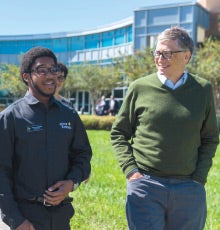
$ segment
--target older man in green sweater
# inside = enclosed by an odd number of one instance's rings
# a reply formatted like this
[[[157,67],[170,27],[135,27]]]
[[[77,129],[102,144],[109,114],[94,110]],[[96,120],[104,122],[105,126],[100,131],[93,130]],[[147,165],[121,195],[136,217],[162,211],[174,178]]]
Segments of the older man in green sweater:
[[[120,165],[127,179],[127,192],[126,211],[129,229],[146,230],[179,230],[183,229],[192,230],[199,230],[204,228],[206,217],[206,196],[204,186],[219,140],[219,134],[217,126],[215,108],[211,83],[206,80],[188,73],[185,68],[190,59],[193,52],[193,41],[183,28],[173,27],[162,32],[158,37],[156,48],[153,54],[158,72],[134,81],[130,86],[111,132],[111,141]]]

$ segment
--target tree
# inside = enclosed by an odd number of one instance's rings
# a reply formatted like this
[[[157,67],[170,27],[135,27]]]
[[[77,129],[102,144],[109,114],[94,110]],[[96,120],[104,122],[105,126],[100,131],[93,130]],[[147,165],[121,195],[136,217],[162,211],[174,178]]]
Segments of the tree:
[[[216,108],[219,109],[220,101],[220,64],[219,66],[220,60],[220,54],[219,56],[220,50],[220,41],[215,39],[209,38],[203,43],[203,45],[199,48],[197,49],[196,54],[193,59],[191,64],[190,64],[188,68],[190,72],[196,73],[197,75],[206,79],[212,82],[216,103]]]
[[[20,76],[19,69],[19,67],[15,65],[7,64],[2,64],[0,70],[0,74],[1,80],[0,78],[1,83],[0,86],[0,90],[7,90],[11,96],[17,98],[23,96],[26,90],[26,87]]]
[[[151,49],[148,48],[142,51],[136,51],[134,55],[125,56],[115,59],[115,61],[114,62],[118,72],[124,73],[127,78],[128,83],[132,82],[133,81],[138,78],[145,76],[152,73],[156,71],[156,67],[155,66],[153,57],[151,53]]]
[[[67,78],[65,82],[64,89],[69,91],[84,90],[88,92],[89,92],[92,108],[92,113],[95,114],[95,108],[97,100],[99,99],[101,95],[107,92],[111,92],[112,88],[116,87],[117,85],[118,80],[118,76],[114,69],[112,65],[106,66],[104,67],[99,65],[95,65],[84,63],[86,64],[78,65],[73,65],[69,67],[69,73]]]

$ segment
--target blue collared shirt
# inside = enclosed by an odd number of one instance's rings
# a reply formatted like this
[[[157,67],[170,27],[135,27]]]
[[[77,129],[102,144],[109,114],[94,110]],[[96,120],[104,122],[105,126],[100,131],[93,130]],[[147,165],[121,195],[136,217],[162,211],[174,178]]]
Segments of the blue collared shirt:
[[[159,74],[159,72],[157,72],[157,75],[159,79],[162,83],[164,85],[174,90],[183,85],[183,83],[184,85],[186,81],[188,76],[187,71],[184,71],[183,75],[182,76],[176,83],[175,85],[173,82],[163,75]]]

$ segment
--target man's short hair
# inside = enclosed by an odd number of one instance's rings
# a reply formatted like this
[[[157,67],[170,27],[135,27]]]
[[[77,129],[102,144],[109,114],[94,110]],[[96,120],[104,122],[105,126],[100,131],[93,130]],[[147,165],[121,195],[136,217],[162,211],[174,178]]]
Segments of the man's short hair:
[[[23,74],[26,73],[31,73],[32,67],[36,59],[42,57],[51,57],[54,61],[55,65],[57,65],[57,59],[55,55],[50,49],[43,47],[39,47],[41,46],[32,48],[26,52],[22,58],[20,68],[20,74],[22,78],[23,79]],[[26,82],[23,80],[26,83]]]
[[[63,62],[58,62],[57,65],[60,70],[60,71],[64,73],[64,76],[62,77],[66,78],[68,73],[68,69],[65,64],[61,63]]]
[[[161,33],[160,33],[158,37],[157,42],[161,40],[175,40],[177,41],[179,46],[183,49],[189,50],[191,53],[191,54],[193,53],[194,45],[192,38],[190,37],[188,33],[185,29],[181,27],[175,26],[176,27],[172,27],[165,30]]]

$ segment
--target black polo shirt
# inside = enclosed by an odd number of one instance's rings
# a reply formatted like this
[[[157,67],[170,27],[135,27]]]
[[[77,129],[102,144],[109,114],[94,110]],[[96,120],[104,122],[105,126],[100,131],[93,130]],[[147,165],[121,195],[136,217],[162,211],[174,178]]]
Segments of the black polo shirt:
[[[70,179],[79,183],[89,177],[91,168],[90,163],[92,152],[85,129],[78,115],[75,110],[68,107],[51,97],[51,100],[48,109],[34,97],[28,93],[25,96],[12,104],[0,113],[0,203],[0,207],[6,222],[11,223],[16,227],[23,222],[25,218],[21,214],[17,208],[16,199],[29,199],[35,196],[43,195],[46,189],[60,180]]]

